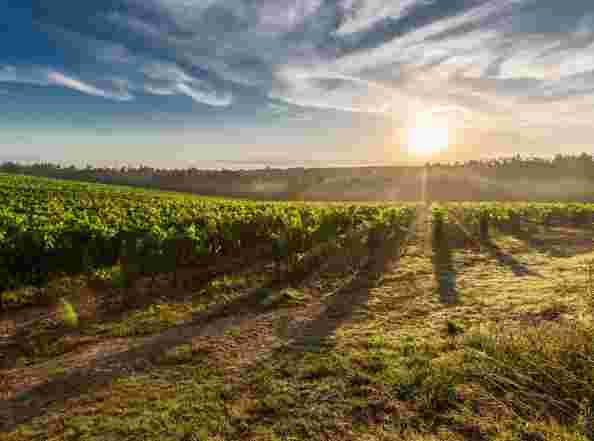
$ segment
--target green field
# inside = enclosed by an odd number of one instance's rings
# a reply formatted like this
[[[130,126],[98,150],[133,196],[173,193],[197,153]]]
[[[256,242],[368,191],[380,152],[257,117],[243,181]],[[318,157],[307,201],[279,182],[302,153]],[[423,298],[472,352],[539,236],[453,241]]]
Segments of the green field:
[[[450,440],[591,440],[594,405],[594,204],[567,203],[329,204],[228,200],[0,174],[0,431],[2,440]]]

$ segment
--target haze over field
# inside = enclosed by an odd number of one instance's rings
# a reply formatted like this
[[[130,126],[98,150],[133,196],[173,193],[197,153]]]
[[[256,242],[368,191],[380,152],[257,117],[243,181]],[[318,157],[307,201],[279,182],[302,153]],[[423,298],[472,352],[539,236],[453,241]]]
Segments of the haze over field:
[[[0,49],[0,156],[100,164],[105,161],[140,162],[156,166],[196,165],[205,168],[226,164],[236,168],[270,165],[316,165],[423,162],[430,160],[462,160],[515,154],[549,156],[559,153],[592,152],[594,108],[594,4],[588,0],[322,0],[118,0],[95,2],[23,0],[0,5],[3,43]]]

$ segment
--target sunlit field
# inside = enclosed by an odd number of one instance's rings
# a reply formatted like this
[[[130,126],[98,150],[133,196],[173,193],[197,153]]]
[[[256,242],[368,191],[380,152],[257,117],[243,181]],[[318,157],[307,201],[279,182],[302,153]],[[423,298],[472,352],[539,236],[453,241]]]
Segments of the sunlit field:
[[[594,0],[0,0],[0,441],[594,441]]]
[[[583,440],[590,436],[594,378],[593,315],[594,301],[593,203],[325,203],[250,202],[9,175],[0,175],[0,256],[2,260],[0,330],[0,427],[7,441],[43,439],[226,440],[338,439],[451,440]]]

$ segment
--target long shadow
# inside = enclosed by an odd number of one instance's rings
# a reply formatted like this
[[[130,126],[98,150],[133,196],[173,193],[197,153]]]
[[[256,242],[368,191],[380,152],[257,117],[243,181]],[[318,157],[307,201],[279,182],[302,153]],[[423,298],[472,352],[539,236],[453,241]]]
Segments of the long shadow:
[[[8,432],[13,430],[19,425],[46,413],[49,404],[63,403],[70,399],[84,394],[98,387],[107,385],[115,379],[150,370],[163,354],[172,347],[191,342],[194,337],[216,333],[222,333],[221,326],[215,326],[219,321],[234,320],[233,326],[238,326],[242,323],[270,310],[277,306],[262,304],[261,290],[255,289],[229,303],[218,306],[209,311],[195,314],[192,321],[170,329],[140,344],[125,351],[94,360],[87,366],[53,378],[45,383],[35,386],[12,399],[0,401],[0,432]],[[301,271],[286,282],[272,280],[265,288],[278,289],[296,282],[295,277],[307,277],[316,266],[309,264],[308,269]],[[228,328],[231,324],[225,323],[224,328]],[[351,302],[351,307],[359,301]]]
[[[588,253],[592,251],[592,237],[594,233],[591,230],[584,228],[562,227],[560,226],[545,228],[541,226],[532,226],[532,229],[516,229],[509,232],[511,236],[525,243],[527,246],[540,252],[560,257],[570,257],[575,255]]]
[[[115,379],[151,370],[167,350],[178,345],[191,342],[196,336],[221,334],[230,326],[239,326],[244,322],[269,311],[277,306],[263,304],[260,290],[256,289],[228,303],[221,305],[203,313],[196,314],[191,322],[172,328],[146,341],[142,344],[118,353],[94,360],[86,366],[55,377],[45,383],[35,386],[12,399],[0,401],[0,432],[10,432],[18,426],[46,413],[49,405],[61,404],[72,398],[80,396],[102,386],[107,385]],[[305,345],[311,335],[321,339],[330,335],[361,306],[367,303],[370,290],[376,284],[387,264],[400,254],[400,244],[385,243],[365,259],[364,255],[359,254],[356,258],[361,265],[354,278],[335,294],[333,298],[320,316],[292,332],[297,347]],[[268,285],[268,289],[281,289],[283,282],[273,281]],[[299,277],[307,277],[313,270],[309,269],[299,273]],[[293,285],[296,280],[292,279],[283,285]]]
[[[532,270],[525,264],[519,261],[510,254],[505,253],[497,244],[489,240],[482,243],[487,251],[495,257],[499,265],[507,267],[512,271],[514,275],[519,277],[532,276],[542,278],[542,275],[536,271]]]
[[[70,399],[81,395],[97,387],[107,385],[114,379],[150,370],[156,361],[171,347],[190,342],[196,336],[207,335],[217,321],[227,318],[235,317],[239,319],[234,325],[239,324],[269,310],[270,306],[262,306],[257,289],[229,303],[202,314],[197,314],[191,322],[172,328],[140,345],[125,351],[92,361],[87,367],[77,369],[63,375],[56,377],[45,383],[35,386],[16,398],[0,402],[0,432],[12,431],[19,425],[46,413],[48,404],[63,403]]]
[[[359,311],[368,303],[371,290],[377,285],[387,268],[398,261],[401,255],[401,248],[403,244],[401,240],[395,240],[386,242],[375,248],[367,258],[359,260],[359,268],[350,280],[333,294],[326,303],[325,307],[318,316],[289,330],[290,347],[298,351],[306,350],[313,338],[316,343],[322,342],[332,335],[345,322],[354,318]]]
[[[157,294],[165,292],[168,301],[181,301],[188,298],[189,294],[206,287],[212,281],[226,274],[241,274],[245,272],[256,271],[261,272],[267,263],[272,260],[263,255],[252,259],[236,259],[223,264],[215,265],[205,269],[194,268],[193,281],[190,290],[182,290],[172,289],[169,281],[164,285],[154,287],[147,293],[141,293],[137,288],[129,291],[118,290],[124,299],[115,301],[116,308],[105,304],[114,300],[115,294],[108,284],[91,284],[92,295],[96,297],[98,307],[90,321],[92,323],[104,323],[122,320],[129,314],[159,302],[165,296]],[[28,332],[30,325],[20,327],[14,335],[0,338],[0,369],[14,369],[20,356],[27,356],[28,352],[22,345],[28,341]],[[56,341],[67,336],[77,336],[78,332],[60,328],[47,330],[43,336],[46,341]],[[54,317],[55,314],[48,314],[46,317]]]
[[[434,240],[433,245],[433,268],[438,290],[440,302],[445,305],[456,305],[459,301],[459,294],[457,288],[457,275],[452,258],[452,247],[446,237],[439,240]]]

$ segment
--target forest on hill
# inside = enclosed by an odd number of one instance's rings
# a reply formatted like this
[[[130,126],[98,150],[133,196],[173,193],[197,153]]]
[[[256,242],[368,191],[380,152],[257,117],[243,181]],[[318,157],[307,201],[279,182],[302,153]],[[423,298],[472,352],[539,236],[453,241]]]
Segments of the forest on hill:
[[[0,172],[110,184],[127,185],[204,195],[266,199],[338,201],[392,200],[409,201],[429,200],[434,201],[579,201],[594,202],[594,159],[591,154],[583,153],[579,155],[558,155],[551,159],[515,156],[514,157],[451,163],[428,163],[423,166],[346,167],[338,168],[267,168],[259,170],[203,170],[194,168],[180,169],[162,169],[145,166],[131,167],[78,167],[44,162],[29,164],[10,161],[0,164]]]

